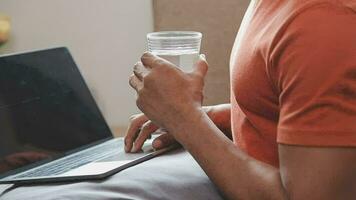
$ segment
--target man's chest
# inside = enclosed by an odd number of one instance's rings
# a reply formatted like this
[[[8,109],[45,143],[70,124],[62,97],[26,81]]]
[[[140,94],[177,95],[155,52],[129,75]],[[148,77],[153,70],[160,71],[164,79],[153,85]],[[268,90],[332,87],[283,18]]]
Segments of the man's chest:
[[[265,16],[255,16],[254,10],[249,7],[246,13],[235,42],[230,61],[231,87],[232,96],[243,110],[245,108],[251,111],[262,114],[269,112],[278,112],[279,104],[278,93],[275,88],[273,80],[273,75],[270,70],[269,49],[274,37],[275,27],[270,23],[266,23],[263,21],[269,21],[263,17]]]

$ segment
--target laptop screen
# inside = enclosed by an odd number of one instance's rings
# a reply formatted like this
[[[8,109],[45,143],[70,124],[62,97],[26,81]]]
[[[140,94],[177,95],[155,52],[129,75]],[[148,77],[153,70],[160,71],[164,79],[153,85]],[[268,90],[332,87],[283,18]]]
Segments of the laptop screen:
[[[55,48],[40,51],[4,56],[0,57],[0,174],[48,158],[59,155],[63,153],[74,149],[103,139],[112,137],[111,131],[108,127],[76,65],[69,52],[66,48]]]

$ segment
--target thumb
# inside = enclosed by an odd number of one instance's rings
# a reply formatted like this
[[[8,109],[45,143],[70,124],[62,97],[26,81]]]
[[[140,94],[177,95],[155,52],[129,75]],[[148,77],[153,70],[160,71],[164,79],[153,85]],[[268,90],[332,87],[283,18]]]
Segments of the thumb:
[[[169,146],[174,144],[178,142],[174,139],[174,137],[168,133],[164,133],[162,134],[155,139],[154,140],[152,144],[153,148],[157,150],[157,149],[161,149],[166,147],[170,147]]]
[[[204,54],[200,54],[199,58],[195,65],[194,66],[193,73],[197,74],[203,77],[207,74],[208,68],[208,64],[207,62]]]

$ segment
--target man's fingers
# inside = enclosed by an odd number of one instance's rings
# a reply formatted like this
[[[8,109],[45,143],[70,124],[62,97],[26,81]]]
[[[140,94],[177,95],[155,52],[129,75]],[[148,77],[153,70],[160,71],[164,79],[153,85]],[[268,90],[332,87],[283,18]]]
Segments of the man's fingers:
[[[136,91],[140,90],[143,86],[142,80],[141,82],[134,74],[130,76],[129,81],[130,86],[136,90]]]
[[[142,55],[141,60],[141,61],[144,66],[152,69],[153,68],[163,66],[170,66],[173,64],[161,58],[160,57],[153,54],[149,52],[146,52]]]
[[[143,78],[147,73],[148,72],[146,68],[142,63],[143,62],[137,62],[134,66],[133,71],[135,76],[141,81],[143,80]]]
[[[153,141],[152,145],[154,149],[161,149],[165,147],[167,147],[176,143],[178,142],[174,139],[174,137],[168,133],[165,133],[163,134],[158,137]]]
[[[194,69],[193,73],[197,74],[203,77],[207,74],[208,68],[208,64],[207,62],[204,54],[202,54],[199,56],[199,60],[196,63],[194,67]]]
[[[150,137],[152,133],[158,129],[158,127],[150,121],[147,121],[142,127],[140,132],[139,132],[138,136],[135,141],[134,144],[133,152],[137,152],[140,151],[145,141]]]
[[[130,152],[132,148],[134,142],[141,127],[148,119],[144,114],[138,114],[140,115],[135,115],[130,118],[130,123],[128,127],[124,141],[125,143],[125,150],[126,152]]]

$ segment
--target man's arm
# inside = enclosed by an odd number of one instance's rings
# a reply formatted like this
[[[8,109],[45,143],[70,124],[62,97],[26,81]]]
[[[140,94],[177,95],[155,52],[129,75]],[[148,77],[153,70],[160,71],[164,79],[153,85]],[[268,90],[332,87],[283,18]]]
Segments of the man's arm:
[[[125,152],[136,152],[140,151],[145,141],[154,133],[160,133],[163,134],[154,140],[153,145],[154,149],[159,149],[170,146],[176,142],[173,136],[169,134],[164,130],[160,129],[151,121],[143,114],[138,114],[131,117],[129,126],[128,127],[125,138]],[[208,106],[204,106],[203,109],[216,126],[229,138],[232,139],[231,122],[231,117],[230,119],[231,111],[231,104],[220,104],[218,105]],[[159,145],[158,146],[157,141],[159,141]]]
[[[177,129],[176,138],[194,157],[217,186],[228,199],[247,199],[249,200],[258,199],[321,199],[325,200],[332,199],[352,199],[356,194],[356,176],[354,172],[356,168],[356,148],[314,148],[283,145],[279,145],[280,157],[280,170],[267,164],[256,160],[246,154],[238,148],[227,138],[222,133],[209,119],[205,114],[201,113],[199,117],[197,115],[189,117],[181,128]],[[183,134],[188,131],[191,133],[198,132],[201,134]],[[198,119],[192,123],[191,119]]]
[[[326,200],[331,199],[355,199],[356,195],[356,148],[329,147],[325,148],[315,147],[303,147],[297,146],[279,145],[280,165],[281,163],[280,172],[284,186],[291,199],[322,199]]]
[[[145,53],[141,59],[142,63],[135,64],[134,73],[130,78],[130,85],[137,91],[138,97],[136,101],[138,107],[156,124],[166,130],[191,153],[212,180],[228,199],[320,199],[325,200],[356,196],[352,189],[356,187],[356,180],[351,172],[355,167],[356,149],[349,148],[345,151],[340,148],[331,148],[327,149],[319,148],[314,149],[306,147],[291,147],[280,145],[280,170],[269,165],[258,161],[249,156],[233,144],[209,118],[207,114],[202,110],[201,105],[203,94],[204,78],[207,71],[207,64],[202,55],[197,63],[193,72],[189,73],[184,73],[170,63],[150,53]],[[146,75],[141,72],[144,67],[150,70]],[[306,174],[310,177],[300,182]],[[337,180],[326,182],[324,180]],[[299,168],[299,164],[304,166]],[[315,166],[320,166],[321,170]]]

